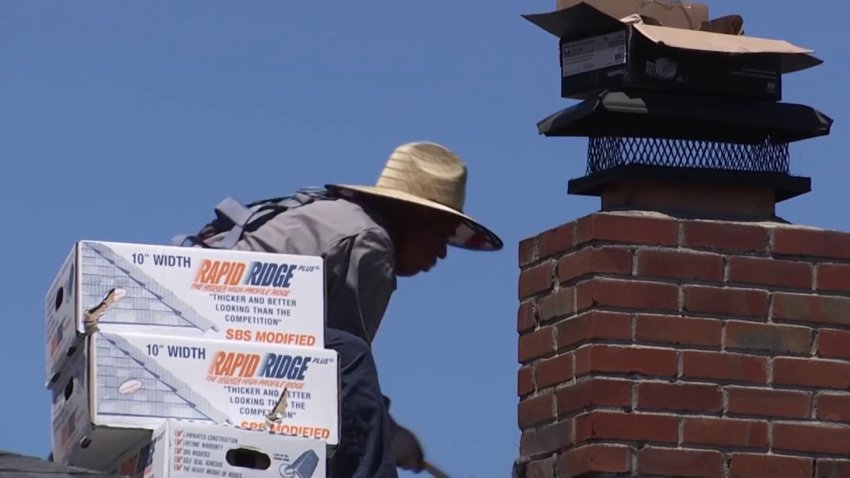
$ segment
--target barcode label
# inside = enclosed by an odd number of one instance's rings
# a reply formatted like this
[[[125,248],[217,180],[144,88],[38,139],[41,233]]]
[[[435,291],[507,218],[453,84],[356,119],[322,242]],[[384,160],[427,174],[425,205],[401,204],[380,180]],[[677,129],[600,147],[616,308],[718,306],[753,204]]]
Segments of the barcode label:
[[[626,63],[626,31],[621,31],[562,44],[561,55],[562,76],[566,77],[608,67]]]

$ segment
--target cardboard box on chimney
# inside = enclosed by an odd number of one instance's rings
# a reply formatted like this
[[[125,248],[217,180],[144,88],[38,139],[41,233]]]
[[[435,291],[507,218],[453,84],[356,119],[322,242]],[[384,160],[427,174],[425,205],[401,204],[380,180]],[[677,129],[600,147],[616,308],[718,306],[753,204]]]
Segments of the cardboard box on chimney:
[[[783,41],[743,36],[743,19],[735,15],[709,20],[708,7],[702,4],[675,3],[658,0],[558,0],[558,10],[544,14],[524,15],[526,19],[559,38],[562,97],[584,99],[608,89],[655,89],[675,93],[737,96],[778,102],[782,96],[782,75],[818,65],[822,61],[812,56],[812,51]]]

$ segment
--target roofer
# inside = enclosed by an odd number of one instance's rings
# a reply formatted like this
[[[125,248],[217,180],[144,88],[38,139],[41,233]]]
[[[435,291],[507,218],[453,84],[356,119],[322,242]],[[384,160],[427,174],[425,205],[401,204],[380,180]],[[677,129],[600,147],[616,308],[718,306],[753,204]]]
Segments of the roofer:
[[[231,233],[234,249],[324,257],[327,274],[327,322],[325,346],[338,352],[341,372],[341,438],[328,467],[332,478],[374,478],[397,477],[396,467],[420,472],[425,464],[423,450],[415,435],[394,422],[388,413],[389,401],[382,394],[370,347],[396,285],[396,276],[407,277],[430,270],[447,252],[447,245],[479,250],[501,250],[502,242],[494,233],[463,213],[467,171],[462,159],[445,147],[429,141],[403,144],[393,151],[375,186],[329,185],[317,193],[301,192],[298,205],[263,222],[238,230],[238,239]],[[226,238],[227,233],[208,229],[195,238],[215,248]]]

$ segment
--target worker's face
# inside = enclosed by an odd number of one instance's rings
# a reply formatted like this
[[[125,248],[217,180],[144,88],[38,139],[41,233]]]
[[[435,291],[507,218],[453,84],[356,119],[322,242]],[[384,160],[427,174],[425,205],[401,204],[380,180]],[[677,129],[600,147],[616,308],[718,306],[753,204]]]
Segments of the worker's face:
[[[396,246],[396,273],[400,276],[410,276],[430,270],[439,259],[444,259],[447,253],[448,241],[454,234],[460,222],[444,214],[437,213],[423,208],[410,215],[403,225],[402,238]]]

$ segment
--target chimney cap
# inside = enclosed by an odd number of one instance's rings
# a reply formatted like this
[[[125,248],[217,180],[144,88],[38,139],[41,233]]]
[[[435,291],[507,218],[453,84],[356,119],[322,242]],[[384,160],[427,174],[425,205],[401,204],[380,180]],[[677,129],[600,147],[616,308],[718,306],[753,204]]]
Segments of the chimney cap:
[[[774,143],[786,143],[829,134],[833,120],[818,110],[804,105],[708,96],[696,96],[647,91],[605,91],[596,96],[557,112],[538,122],[538,133],[547,136],[620,137],[646,137],[758,144],[768,141]]]
[[[684,188],[695,186],[761,188],[773,191],[775,202],[780,202],[811,192],[811,179],[807,177],[793,176],[776,172],[672,167],[640,164],[624,164],[606,170],[570,180],[568,184],[568,194],[587,196],[603,196],[608,189],[618,183],[638,181],[645,184],[660,183],[676,184]]]

